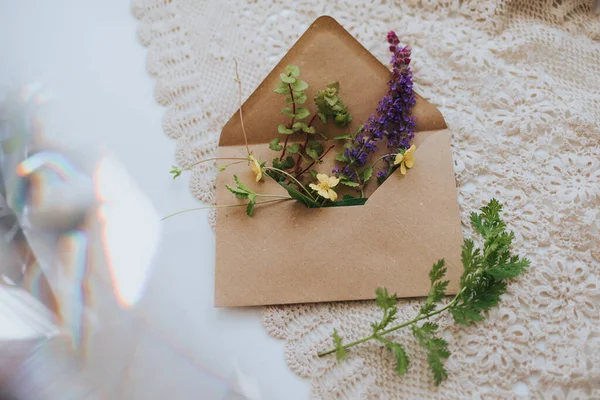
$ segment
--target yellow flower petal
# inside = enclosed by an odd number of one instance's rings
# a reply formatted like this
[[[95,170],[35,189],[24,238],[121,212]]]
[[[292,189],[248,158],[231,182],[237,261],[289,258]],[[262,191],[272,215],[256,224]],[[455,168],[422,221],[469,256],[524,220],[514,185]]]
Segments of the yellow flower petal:
[[[415,163],[415,159],[412,157],[409,159],[405,160],[405,164],[407,168],[411,168],[413,167]]]
[[[336,192],[331,189],[329,189],[328,192],[329,199],[332,201],[336,201],[337,197],[338,197]]]
[[[400,154],[397,154],[394,161],[394,165],[398,165],[399,164],[403,161],[404,155],[399,153]]]
[[[322,184],[328,184],[329,178],[326,174],[317,174],[317,180]]]
[[[250,166],[253,172],[256,176],[256,182],[259,182],[263,177],[262,167],[259,161],[251,154],[250,154],[248,158],[249,162],[250,162]]]
[[[320,189],[319,191],[318,189],[318,194],[326,199],[328,199],[330,198],[329,191],[324,189]]]
[[[314,190],[317,191],[321,190],[320,189],[320,186],[319,186],[315,184],[311,183],[310,185],[309,183],[309,187]]]
[[[400,171],[402,175],[405,175],[407,171],[406,167],[404,162],[402,163],[401,163],[400,167]]]
[[[330,176],[332,177],[329,177],[328,182],[329,187],[332,188],[337,186],[340,180],[340,179],[334,176]]]
[[[411,145],[409,149],[406,150],[405,154],[407,154],[412,155],[416,149],[416,147],[413,143],[413,145]]]

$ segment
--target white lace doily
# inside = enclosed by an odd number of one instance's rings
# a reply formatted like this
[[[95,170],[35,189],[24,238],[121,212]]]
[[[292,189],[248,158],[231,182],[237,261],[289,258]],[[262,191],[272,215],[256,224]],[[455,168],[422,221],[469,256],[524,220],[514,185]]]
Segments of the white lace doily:
[[[311,380],[314,398],[510,398],[519,396],[556,399],[600,398],[600,18],[594,12],[594,0],[489,1],[429,0],[375,0],[370,5],[350,0],[257,1],[133,0],[133,11],[140,21],[139,36],[148,49],[148,69],[156,78],[156,100],[165,107],[164,132],[178,142],[176,160],[183,167],[214,154],[219,131],[238,106],[233,59],[239,59],[247,97],[311,22],[323,13],[333,16],[385,64],[388,60],[384,34],[394,28],[403,42],[413,45],[412,63],[417,91],[440,108],[452,132],[456,175],[463,220],[493,196],[505,203],[505,218],[516,235],[517,251],[533,260],[530,272],[511,286],[500,307],[484,322],[470,328],[457,328],[445,317],[439,321],[446,330],[453,356],[447,362],[450,378],[435,389],[423,354],[407,331],[398,333],[397,339],[405,343],[412,358],[409,374],[401,378],[394,375],[391,356],[376,344],[366,344],[352,351],[349,361],[336,365],[332,358],[317,359],[316,351],[331,346],[330,335],[334,327],[348,340],[364,335],[379,313],[372,302],[334,303],[266,308],[263,316],[267,331],[286,342],[286,356],[291,370]],[[197,166],[190,179],[191,192],[201,201],[214,201],[214,171],[208,166]],[[419,302],[400,302],[400,317],[413,315]],[[469,226],[464,226],[465,236],[472,234]]]

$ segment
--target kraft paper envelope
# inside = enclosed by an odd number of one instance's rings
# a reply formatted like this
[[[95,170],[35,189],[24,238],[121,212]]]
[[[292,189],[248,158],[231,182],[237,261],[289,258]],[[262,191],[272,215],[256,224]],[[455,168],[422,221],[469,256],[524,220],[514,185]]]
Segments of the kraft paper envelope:
[[[416,164],[405,176],[395,173],[379,187],[373,178],[367,188],[368,201],[362,206],[309,209],[294,200],[256,206],[253,217],[246,216],[244,207],[217,209],[216,239],[215,305],[225,307],[368,299],[374,298],[375,288],[383,285],[400,297],[425,296],[429,289],[428,273],[433,263],[445,257],[450,281],[449,293],[456,292],[461,271],[460,248],[463,241],[449,136],[442,116],[434,106],[419,96],[412,112],[416,119]],[[273,92],[282,71],[290,64],[299,66],[302,79],[310,83],[306,93],[311,100],[317,90],[334,81],[340,82],[340,97],[348,107],[354,121],[348,129],[338,129],[331,123],[324,125],[319,122],[316,127],[330,137],[354,130],[373,113],[380,99],[386,94],[391,73],[331,17],[319,17],[242,106],[251,152],[261,160],[269,162],[279,154],[268,148],[268,144],[277,134],[277,124],[290,122],[279,111],[285,104],[284,97]],[[287,195],[286,191],[269,178],[256,184],[249,165],[242,163],[230,167],[217,175],[217,205],[238,204],[238,200],[225,188],[225,184],[234,185],[233,174],[259,193]],[[238,112],[223,128],[219,145],[219,157],[247,157]],[[334,164],[335,148],[316,169],[329,175]],[[297,142],[305,139],[298,133]],[[382,143],[380,153],[387,150]],[[314,109],[309,99],[307,107]]]

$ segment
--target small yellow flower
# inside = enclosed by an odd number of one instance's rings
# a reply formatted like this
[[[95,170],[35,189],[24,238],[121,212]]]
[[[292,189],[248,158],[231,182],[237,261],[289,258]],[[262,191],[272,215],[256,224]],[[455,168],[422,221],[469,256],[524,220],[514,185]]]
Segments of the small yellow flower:
[[[322,197],[326,199],[330,199],[331,201],[335,201],[338,197],[337,193],[332,189],[337,186],[340,180],[340,179],[334,176],[329,177],[328,175],[324,174],[317,174],[317,179],[318,183],[316,184],[310,183],[309,187],[314,190]]]
[[[403,153],[397,154],[394,162],[394,166],[400,164],[400,171],[402,175],[405,175],[407,171],[407,167],[409,169],[413,167],[415,163],[414,152],[416,149],[416,145],[410,145],[412,146]]]
[[[256,176],[256,182],[259,182],[263,177],[263,169],[261,164],[251,153],[248,158],[252,170]]]

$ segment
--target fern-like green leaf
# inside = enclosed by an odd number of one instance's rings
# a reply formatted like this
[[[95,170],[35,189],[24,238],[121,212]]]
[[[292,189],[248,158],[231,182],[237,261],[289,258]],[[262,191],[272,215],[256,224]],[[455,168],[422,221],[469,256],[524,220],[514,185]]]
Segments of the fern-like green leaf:
[[[513,278],[523,273],[530,264],[530,261],[527,259],[521,259],[517,256],[512,256],[509,262],[503,263],[493,267],[489,268],[487,272],[492,276],[500,279]]]
[[[451,353],[448,349],[448,345],[445,340],[435,335],[438,329],[438,325],[433,323],[425,323],[420,328],[417,324],[412,326],[412,330],[413,334],[417,339],[420,345],[426,350],[429,367],[433,375],[436,386],[440,384],[448,375],[447,371],[444,365],[444,360],[450,357]]]
[[[405,375],[408,370],[409,362],[409,358],[403,346],[397,343],[387,342],[386,347],[393,353],[396,363],[395,370],[397,375],[401,376]]]
[[[335,328],[332,337],[334,342],[336,358],[339,362],[347,358],[347,354],[346,350],[343,346],[343,339],[338,333],[336,329]]]

